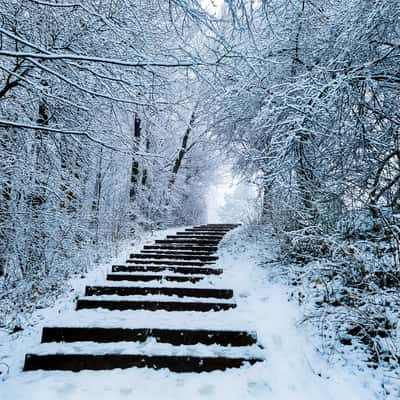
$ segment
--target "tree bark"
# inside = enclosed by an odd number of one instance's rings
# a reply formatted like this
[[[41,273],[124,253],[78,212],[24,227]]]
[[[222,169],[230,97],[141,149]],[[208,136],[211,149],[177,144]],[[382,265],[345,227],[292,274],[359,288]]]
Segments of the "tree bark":
[[[133,156],[131,167],[130,190],[131,217],[132,221],[136,220],[136,215],[135,210],[137,198],[139,177],[140,170],[139,167],[139,161]],[[137,114],[135,114],[134,125],[134,143],[133,148],[134,152],[139,149],[141,138],[141,120]]]
[[[194,109],[191,115],[190,120],[183,137],[182,140],[180,149],[176,159],[175,160],[174,165],[172,170],[172,174],[169,183],[169,190],[171,190],[175,183],[179,172],[182,165],[183,160],[187,152],[189,138],[192,131],[196,117]]]

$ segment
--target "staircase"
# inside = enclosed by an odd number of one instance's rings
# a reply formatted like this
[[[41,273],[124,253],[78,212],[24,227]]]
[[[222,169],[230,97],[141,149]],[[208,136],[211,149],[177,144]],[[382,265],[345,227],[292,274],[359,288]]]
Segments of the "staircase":
[[[215,321],[215,311],[222,326],[225,315],[236,307],[231,289],[208,287],[203,282],[210,283],[224,272],[214,265],[218,258],[214,255],[223,236],[238,225],[213,224],[197,226],[156,241],[154,245],[146,245],[140,253],[131,254],[125,264],[112,266],[112,272],[107,275],[107,283],[103,286],[87,286],[84,297],[77,299],[77,312],[89,317],[98,316],[96,326],[64,326],[43,328],[40,349],[36,354],[26,354],[24,370],[63,370],[78,371],[86,369],[101,370],[118,368],[145,367],[156,369],[166,368],[175,372],[201,372],[241,367],[245,363],[252,364],[263,360],[258,350],[256,333],[247,331],[204,328],[187,326],[195,312],[195,321]],[[118,322],[110,323],[113,317],[126,316],[124,320],[130,323],[142,319],[146,322],[146,327],[115,326]],[[150,327],[152,319],[158,327]]]

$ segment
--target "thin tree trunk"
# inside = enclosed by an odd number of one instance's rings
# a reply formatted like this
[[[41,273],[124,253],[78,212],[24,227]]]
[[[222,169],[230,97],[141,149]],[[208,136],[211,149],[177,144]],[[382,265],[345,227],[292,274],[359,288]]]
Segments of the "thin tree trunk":
[[[103,149],[101,146],[100,151],[98,170],[96,176],[94,194],[92,205],[93,221],[93,226],[95,230],[95,243],[98,243],[99,237],[99,221],[100,203],[102,188],[102,175],[103,153]]]
[[[140,171],[139,166],[139,161],[133,157],[131,165],[130,191],[131,218],[133,222],[136,218],[136,214],[135,210],[136,206],[138,190],[139,174]],[[134,144],[133,148],[134,152],[139,149],[141,138],[141,121],[137,114],[135,114],[134,127]]]
[[[195,108],[191,115],[190,120],[183,137],[182,140],[180,149],[176,159],[175,160],[174,165],[172,170],[172,174],[169,183],[169,191],[171,190],[175,183],[179,172],[182,165],[183,160],[187,152],[188,143],[193,127],[196,117],[195,112]]]

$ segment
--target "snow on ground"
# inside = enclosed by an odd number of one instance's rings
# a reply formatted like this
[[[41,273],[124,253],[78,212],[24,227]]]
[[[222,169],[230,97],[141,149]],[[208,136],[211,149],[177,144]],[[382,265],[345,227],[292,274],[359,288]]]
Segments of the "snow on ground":
[[[261,257],[274,260],[276,245],[271,241],[267,243],[255,234],[251,237],[243,227],[228,234],[221,245],[217,266],[224,267],[223,276],[210,278],[196,285],[185,283],[169,283],[168,286],[233,288],[238,308],[228,311],[204,313],[186,312],[114,311],[74,310],[74,297],[82,294],[85,284],[102,284],[111,264],[98,268],[85,278],[73,282],[74,291],[68,294],[53,308],[36,312],[32,319],[35,326],[17,334],[0,336],[0,369],[9,371],[0,383],[0,400],[38,399],[43,400],[85,400],[96,399],[119,400],[133,398],[142,400],[169,399],[211,399],[228,400],[242,399],[283,400],[368,400],[389,398],[380,393],[379,380],[371,370],[361,371],[352,370],[351,363],[346,366],[339,362],[329,363],[318,353],[306,331],[297,324],[302,318],[302,310],[294,303],[288,302],[287,288],[282,284],[272,282],[269,275],[274,266],[262,267],[257,264]],[[39,371],[22,373],[24,353],[38,351],[42,326],[67,325],[96,326],[145,327],[168,327],[189,328],[194,327],[256,330],[259,342],[265,349],[253,346],[249,349],[231,348],[225,349],[219,346],[179,346],[161,345],[150,341],[143,344],[129,344],[129,348],[148,353],[163,352],[207,354],[211,351],[215,354],[240,355],[256,354],[265,358],[265,362],[232,370],[198,374],[188,373],[183,374],[134,368],[126,370],[67,372],[51,372]],[[86,345],[96,352],[112,348],[116,351],[127,352],[122,343],[101,345],[91,343],[57,344],[52,343],[48,348],[71,351],[75,345],[78,352]],[[121,258],[112,262],[124,262],[128,253],[141,248],[146,240],[133,247],[128,246],[121,253]],[[175,231],[158,231],[154,238],[146,238],[148,242]]]

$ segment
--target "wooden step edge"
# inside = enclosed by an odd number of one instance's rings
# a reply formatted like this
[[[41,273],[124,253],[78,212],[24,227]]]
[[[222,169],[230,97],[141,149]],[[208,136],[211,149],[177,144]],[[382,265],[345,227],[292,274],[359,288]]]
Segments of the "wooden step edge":
[[[177,239],[181,240],[182,239],[190,240],[211,241],[220,242],[223,238],[219,236],[207,235],[186,235],[180,234],[182,235],[168,235],[167,234],[166,239]]]
[[[145,252],[147,253],[132,253],[129,255],[130,259],[138,258],[139,259],[163,259],[190,260],[199,260],[214,261],[218,260],[218,256],[205,255],[197,254],[176,254],[167,252],[159,253]]]
[[[168,260],[159,260],[153,259],[155,260],[135,259],[127,259],[126,262],[130,264],[139,264],[160,265],[166,265],[187,266],[196,266],[211,265],[216,263],[210,262],[200,261],[196,261]]]
[[[176,235],[185,234],[208,234],[221,236],[225,235],[228,231],[224,230],[202,229],[185,229],[187,230],[179,231],[175,232]]]
[[[42,331],[42,338],[41,343],[62,343],[84,342],[86,341],[99,343],[128,342],[145,342],[150,338],[155,339],[157,343],[166,343],[174,345],[191,345],[200,344],[209,345],[216,344],[222,346],[229,346],[238,347],[251,346],[257,344],[257,336],[255,332],[251,331],[218,330],[198,329],[170,329],[148,328],[113,328],[91,327],[44,327]]]
[[[198,251],[201,252],[206,252],[212,254],[218,251],[218,247],[216,246],[208,246],[178,245],[164,245],[161,244],[157,245],[146,245],[142,248],[145,250],[161,250],[166,251],[170,250],[175,251],[187,251],[194,252]]]
[[[86,286],[85,291],[85,296],[116,295],[122,296],[139,295],[160,295],[184,297],[214,298],[223,299],[229,299],[233,298],[233,290],[229,289],[203,288],[181,287],[161,287],[139,286],[96,286]]]
[[[188,282],[195,283],[199,282],[205,278],[205,276],[192,276],[188,275],[184,276],[164,275],[143,275],[130,273],[126,274],[119,273],[114,274],[110,273],[112,274],[107,274],[107,280],[112,281],[121,281],[144,282],[157,281],[180,282]]]
[[[165,265],[167,266],[150,266],[128,265],[113,265],[112,268],[112,272],[168,272],[168,273],[172,272],[180,274],[197,275],[221,275],[223,272],[223,270],[219,268],[197,267],[179,266]]]
[[[238,306],[234,303],[201,302],[173,301],[161,301],[153,300],[155,301],[136,300],[138,301],[130,300],[112,300],[78,299],[76,305],[76,310],[101,308],[111,310],[142,310],[155,311],[159,310],[170,311],[192,311],[197,312],[220,311],[227,311]]]
[[[204,251],[196,251],[184,250],[160,249],[155,248],[153,249],[144,249],[140,250],[140,254],[152,256],[150,255],[167,255],[172,257],[179,256],[200,256],[200,258],[207,257],[217,257],[218,259],[218,256],[214,256],[212,252]]]
[[[157,244],[179,244],[194,245],[198,246],[202,245],[210,247],[217,247],[220,242],[220,240],[216,240],[192,239],[178,238],[174,238],[176,239],[158,239],[154,241]]]
[[[260,358],[238,358],[216,357],[207,357],[158,355],[128,354],[104,354],[100,355],[86,354],[46,354],[42,355],[32,354],[27,354],[25,358],[24,371],[45,370],[61,370],[78,372],[84,370],[100,370],[123,369],[135,367],[141,368],[164,369],[168,369],[173,372],[210,372],[216,370],[225,370],[231,368],[239,368],[247,364],[253,365],[258,362],[263,362],[264,360]]]
[[[219,229],[207,228],[189,228],[184,231],[185,232],[204,233],[209,233],[207,232],[214,233],[224,235],[231,231],[233,229],[227,229],[223,228]],[[179,233],[178,231],[177,233]]]

